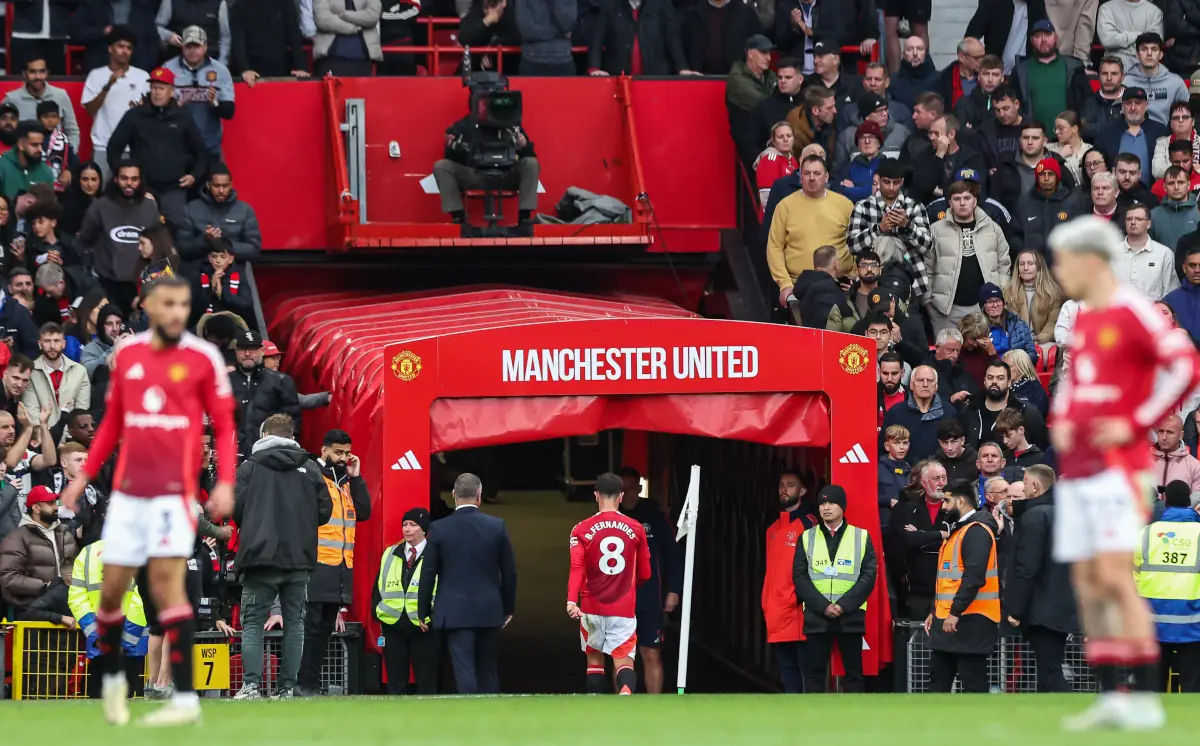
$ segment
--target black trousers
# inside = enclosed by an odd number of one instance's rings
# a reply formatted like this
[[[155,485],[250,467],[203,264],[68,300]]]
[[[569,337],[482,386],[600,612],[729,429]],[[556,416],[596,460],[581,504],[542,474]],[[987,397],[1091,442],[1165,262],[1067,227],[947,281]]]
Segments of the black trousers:
[[[929,693],[951,693],[956,673],[965,693],[988,693],[990,689],[987,666],[987,655],[960,654],[934,650],[931,654],[930,663]]]
[[[355,60],[325,57],[314,61],[314,77],[324,77],[327,73],[339,77],[369,77],[373,75],[374,67],[371,59],[361,60]]]
[[[788,642],[770,643],[780,670],[780,676],[784,694],[804,693],[804,675],[805,641],[790,641]]]
[[[933,600],[933,596],[929,594],[924,594],[910,591],[906,598],[906,606],[907,618],[912,621],[923,622],[932,611]]]
[[[807,638],[804,662],[805,666],[804,689],[805,693],[825,693],[830,654],[836,641],[846,673],[842,681],[842,690],[847,693],[862,693],[866,689],[863,676],[862,653],[863,635],[858,633],[843,633],[813,634],[809,633]]]
[[[321,688],[320,674],[341,604],[336,603],[311,602],[307,605],[304,630],[304,646],[298,680],[298,685],[309,692],[318,692]]]
[[[1050,693],[1070,693],[1072,689],[1063,672],[1063,668],[1068,635],[1038,625],[1021,629],[1024,636],[1034,651],[1038,691]]]
[[[1159,667],[1162,680],[1160,691],[1166,691],[1168,683],[1169,672],[1173,670],[1177,675],[1176,681],[1182,693],[1200,693],[1200,642],[1196,643],[1161,643],[1162,655],[1162,661]]]
[[[494,628],[445,629],[446,642],[450,655],[458,694],[498,694],[500,690],[498,672],[498,629]]]
[[[433,629],[425,632],[403,619],[394,625],[381,624],[381,629],[384,640],[383,657],[388,677],[387,694],[392,695],[402,695],[408,693],[410,664],[417,694],[428,695],[438,694],[438,678],[441,656],[441,631]]]

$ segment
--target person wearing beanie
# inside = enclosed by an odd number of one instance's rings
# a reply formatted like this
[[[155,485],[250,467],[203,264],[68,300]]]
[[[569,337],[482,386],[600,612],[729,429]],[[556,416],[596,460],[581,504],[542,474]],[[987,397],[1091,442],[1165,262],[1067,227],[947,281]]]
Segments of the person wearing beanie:
[[[1035,250],[1047,255],[1046,241],[1050,232],[1055,226],[1086,213],[1087,207],[1082,198],[1064,178],[1064,174],[1071,175],[1057,155],[1044,150],[1044,156],[1033,169],[1035,181],[1033,188],[1021,194],[1017,201],[1015,219],[1016,229],[1021,232],[1019,244],[1014,248]]]
[[[1017,213],[1021,197],[1038,190],[1038,166],[1048,159],[1054,160],[1058,167],[1057,173],[1059,181],[1069,192],[1076,188],[1075,178],[1060,156],[1047,149],[1048,135],[1043,123],[1027,118],[1021,122],[1018,151],[1013,158],[999,163],[992,184],[992,193],[1010,212]]]
[[[232,517],[239,530],[237,564],[242,586],[241,611],[244,682],[235,699],[258,699],[263,681],[263,634],[273,604],[278,596],[283,622],[282,653],[276,697],[290,699],[297,683],[305,642],[307,586],[318,561],[318,530],[333,515],[333,504],[320,467],[295,440],[294,421],[285,414],[273,414],[263,422],[251,454],[237,470],[237,498]]]
[[[384,551],[372,596],[372,606],[381,626],[383,655],[387,677],[387,694],[402,695],[408,692],[410,664],[415,680],[415,694],[430,695],[438,693],[438,676],[440,665],[441,631],[428,626],[431,619],[426,619],[424,630],[417,616],[417,597],[421,580],[423,559],[432,518],[428,510],[419,507],[408,510],[402,517],[403,539]],[[433,593],[436,601],[436,584]]]
[[[38,485],[29,490],[24,499],[25,511],[19,525],[0,542],[0,592],[4,601],[14,607],[13,620],[47,621],[75,628],[75,620],[68,614],[67,591],[78,546],[73,530],[58,515],[57,496],[44,486]]]
[[[872,194],[874,177],[880,161],[883,138],[881,127],[874,121],[868,119],[855,129],[855,142],[857,150],[851,157],[850,161],[835,172],[833,190],[842,194],[855,203],[867,198]]]
[[[1002,291],[996,283],[986,282],[981,286],[979,296],[979,305],[989,326],[991,342],[996,356],[1001,357],[1011,349],[1022,349],[1029,355],[1032,362],[1037,364],[1039,349],[1034,339],[1032,331],[1028,324],[1017,315],[1009,312],[1006,308]]]
[[[1194,552],[1200,540],[1200,516],[1192,506],[1191,491],[1184,481],[1172,481],[1166,485],[1161,503],[1161,514],[1149,525],[1142,530],[1142,538],[1134,557],[1135,579],[1139,595],[1148,601],[1156,620],[1156,638],[1162,650],[1163,659],[1157,691],[1166,690],[1169,669],[1175,671],[1180,691],[1187,693],[1200,692],[1200,620],[1200,577],[1200,573],[1181,571],[1180,565],[1191,566],[1192,557],[1183,558],[1182,547]],[[1163,542],[1156,537],[1170,537],[1170,541]]]
[[[890,157],[898,157],[911,133],[911,128],[897,122],[892,116],[892,107],[884,95],[870,91],[860,94],[854,107],[855,120],[846,122],[845,127],[839,127],[834,151],[832,155],[832,169],[837,171],[850,162],[853,156],[859,152],[857,141],[859,133],[857,127],[866,122],[873,122],[879,126],[881,134],[881,152]],[[903,105],[893,102],[896,107]]]
[[[847,502],[845,490],[837,485],[827,485],[818,492],[817,505],[821,523],[803,532],[795,548],[793,575],[797,599],[804,607],[804,631],[808,641],[805,659],[805,692],[810,693],[825,693],[830,654],[834,645],[838,647],[846,673],[842,681],[842,692],[859,693],[864,691],[862,654],[866,604],[875,585],[877,561],[872,539],[866,530],[849,524],[844,519]]]
[[[87,343],[83,348],[80,362],[84,365],[89,378],[93,376],[96,368],[102,365],[108,366],[110,357],[115,348],[116,340],[125,321],[125,316],[119,307],[114,304],[108,304],[100,308],[96,322],[96,338]]]

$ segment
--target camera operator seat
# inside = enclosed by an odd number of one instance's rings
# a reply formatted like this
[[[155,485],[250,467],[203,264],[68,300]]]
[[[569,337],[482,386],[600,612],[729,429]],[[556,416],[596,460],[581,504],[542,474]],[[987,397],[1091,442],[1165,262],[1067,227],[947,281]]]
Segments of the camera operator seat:
[[[483,188],[485,189],[468,190],[463,193],[467,199],[483,199],[483,213],[484,227],[487,232],[498,235],[507,235],[507,233],[497,231],[504,221],[503,199],[516,199],[519,195],[518,191],[508,188]]]

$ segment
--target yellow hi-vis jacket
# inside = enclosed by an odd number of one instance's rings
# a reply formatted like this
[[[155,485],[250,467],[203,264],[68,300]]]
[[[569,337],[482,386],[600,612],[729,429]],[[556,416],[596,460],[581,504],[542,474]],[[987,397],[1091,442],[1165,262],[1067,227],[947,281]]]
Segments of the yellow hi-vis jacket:
[[[96,613],[99,609],[103,572],[102,554],[104,541],[97,541],[83,548],[74,562],[70,587],[68,591],[68,605],[81,630],[86,636],[88,657],[94,657],[98,654]],[[144,657],[148,652],[148,631],[143,602],[136,584],[132,582],[122,604],[126,617],[122,640],[124,651],[132,657]]]

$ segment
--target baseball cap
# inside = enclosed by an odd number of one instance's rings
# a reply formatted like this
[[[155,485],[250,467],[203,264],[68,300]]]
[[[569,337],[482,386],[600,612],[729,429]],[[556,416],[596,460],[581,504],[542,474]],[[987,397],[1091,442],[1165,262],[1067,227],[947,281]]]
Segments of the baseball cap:
[[[840,55],[840,48],[836,45],[832,43],[824,41],[817,41],[812,48],[813,57],[827,54]]]
[[[260,349],[264,347],[264,344],[260,334],[256,331],[252,330],[240,332],[237,338],[236,345],[237,349]]]
[[[16,105],[8,101],[0,103],[0,116],[10,113],[19,118],[19,110]]]
[[[961,168],[955,173],[955,181],[966,181],[973,182],[977,184],[980,183],[980,176],[976,169],[970,168]]]
[[[150,83],[161,83],[173,86],[175,85],[175,76],[173,72],[168,69],[162,67],[158,67],[153,69],[150,75]]]
[[[1122,101],[1140,100],[1145,101],[1147,100],[1147,95],[1145,89],[1138,87],[1126,87],[1122,97]]]
[[[1033,24],[1030,29],[1030,34],[1041,32],[1055,33],[1055,29],[1051,21],[1045,19],[1041,19]]]
[[[271,357],[281,355],[282,353],[272,341],[268,340],[263,340],[262,346],[264,357]]]
[[[203,28],[195,25],[184,28],[181,34],[181,39],[184,46],[191,44],[196,44],[203,45],[207,44],[207,35]]]
[[[25,505],[27,510],[36,504],[51,502],[55,502],[59,499],[57,494],[53,493],[49,488],[41,485],[32,487],[27,495],[25,501]]]
[[[891,290],[884,287],[878,287],[868,295],[869,311],[886,311],[890,310],[891,304],[895,297]]]
[[[761,52],[769,52],[775,49],[775,45],[766,36],[759,34],[754,34],[747,38],[745,45],[746,51],[753,50]]]
[[[1200,95],[1200,69],[1197,72],[1193,73],[1190,79],[1189,91],[1191,95]]]

